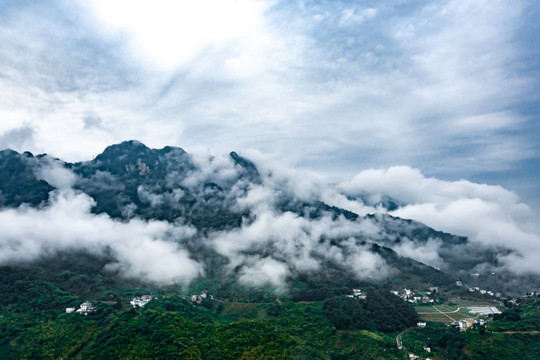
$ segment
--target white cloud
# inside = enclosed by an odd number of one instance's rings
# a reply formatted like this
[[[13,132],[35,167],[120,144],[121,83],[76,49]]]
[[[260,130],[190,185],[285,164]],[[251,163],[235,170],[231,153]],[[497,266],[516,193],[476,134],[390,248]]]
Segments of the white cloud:
[[[384,194],[406,204],[432,202],[436,204],[446,204],[458,198],[480,198],[490,201],[496,201],[506,205],[515,204],[518,200],[517,195],[499,186],[493,186],[473,183],[465,180],[451,182],[432,178],[426,178],[419,170],[406,166],[396,166],[385,169],[372,169],[363,171],[354,176],[351,180],[345,181],[339,184],[338,188],[347,194],[359,195],[364,194]]]
[[[376,196],[387,195],[403,205],[389,214],[399,217],[418,221],[438,230],[468,237],[472,244],[476,244],[491,248],[504,248],[517,250],[519,255],[499,259],[515,271],[540,273],[540,268],[535,260],[540,249],[540,230],[536,224],[534,213],[528,206],[520,202],[517,195],[501,187],[474,183],[463,180],[450,182],[423,176],[419,170],[403,166],[380,170],[369,170],[361,172],[349,181],[343,182],[338,186],[343,192],[352,196],[367,195],[371,194]],[[432,246],[427,242],[423,256],[416,251],[412,252],[407,243],[397,250],[408,256],[437,265],[438,259],[431,250]]]
[[[271,258],[264,258],[262,259],[253,259],[253,264],[247,264],[242,268],[239,280],[244,283],[254,286],[263,286],[268,284],[278,289],[282,289],[285,283],[285,279],[288,273],[288,269],[287,264],[277,261]]]
[[[71,191],[53,192],[52,205],[42,209],[23,207],[16,209],[5,209],[0,212],[0,263],[7,264],[22,261],[32,261],[46,255],[51,255],[59,251],[74,250],[85,250],[98,255],[109,249],[118,262],[108,266],[112,269],[119,270],[125,276],[161,283],[176,281],[186,284],[204,272],[202,266],[190,258],[189,254],[177,242],[194,235],[194,230],[188,227],[171,225],[165,222],[153,221],[132,220],[127,223],[113,220],[106,215],[96,215],[89,213],[94,201],[85,194],[76,194]]]
[[[377,254],[360,248],[356,248],[356,252],[348,259],[347,264],[352,267],[352,269],[359,279],[374,279],[378,280],[383,279],[393,272],[393,270],[389,268],[385,261]]]
[[[3,76],[0,80],[0,113],[7,123],[0,126],[3,131],[19,128],[23,120],[34,130],[31,144],[19,144],[35,152],[47,152],[71,161],[88,159],[109,144],[136,137],[153,148],[176,144],[185,148],[208,147],[215,153],[252,148],[286,157],[332,176],[336,171],[349,174],[359,168],[408,164],[445,175],[458,169],[464,175],[513,169],[518,161],[536,155],[535,143],[525,129],[531,124],[518,109],[532,94],[530,77],[515,69],[522,56],[516,43],[524,2],[463,3],[455,1],[408,5],[402,14],[392,2],[379,2],[376,8],[362,8],[341,3],[307,4],[247,0],[182,2],[105,1],[97,0],[76,5],[61,2],[44,5],[29,4],[8,10],[8,20],[0,25]]]
[[[373,8],[367,8],[359,10],[352,8],[347,8],[342,11],[342,15],[338,23],[342,26],[351,26],[356,25],[364,21],[375,17],[377,13],[377,9]]]
[[[159,66],[166,68],[173,68],[187,64],[209,48],[223,48],[231,41],[237,40],[259,30],[264,24],[263,13],[270,4],[262,1],[244,0],[225,1],[207,0],[192,2],[184,2],[165,0],[160,0],[151,2],[127,0],[115,1],[94,0],[88,3],[101,21],[112,30],[123,32],[128,36],[132,49],[137,55],[150,60]]]
[[[39,161],[40,166],[35,169],[35,174],[38,179],[42,179],[51,185],[58,189],[66,191],[70,191],[76,180],[76,175],[72,172],[66,169],[62,164],[61,160],[57,160],[48,156],[46,156]]]

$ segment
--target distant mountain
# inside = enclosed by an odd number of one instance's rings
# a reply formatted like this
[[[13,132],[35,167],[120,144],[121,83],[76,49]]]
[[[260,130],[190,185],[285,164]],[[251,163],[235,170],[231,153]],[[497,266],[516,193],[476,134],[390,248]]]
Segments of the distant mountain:
[[[14,209],[22,206],[44,209],[51,205],[52,193],[63,190],[55,187],[44,169],[59,168],[74,175],[70,191],[85,194],[93,199],[92,214],[105,214],[116,221],[127,223],[133,220],[160,221],[192,227],[196,232],[188,239],[177,239],[178,243],[189,252],[190,258],[204,266],[204,274],[199,279],[213,279],[221,284],[213,284],[223,296],[230,295],[236,280],[246,277],[245,267],[256,268],[255,259],[285,264],[286,268],[280,278],[292,284],[299,281],[305,285],[299,288],[289,287],[298,297],[314,295],[309,289],[328,289],[328,296],[366,281],[393,282],[411,286],[448,285],[461,278],[467,278],[474,268],[497,266],[497,254],[505,249],[472,248],[466,238],[437,231],[417,222],[380,214],[364,216],[327,204],[317,197],[305,198],[286,188],[276,188],[270,174],[261,174],[254,162],[232,151],[227,158],[196,159],[179,147],[152,149],[137,141],[127,141],[108,147],[91,161],[69,163],[43,155],[22,154],[9,150],[0,151],[0,206],[5,209]],[[304,225],[294,229],[295,233],[287,238],[283,219]],[[390,209],[400,205],[389,198],[380,200],[383,207]],[[386,265],[384,274],[377,274],[374,267],[380,258]],[[273,219],[256,234],[254,230],[265,217]],[[50,253],[39,259],[43,263],[59,255]],[[106,274],[110,269],[105,261],[97,271]],[[246,245],[240,240],[248,236],[256,239]],[[234,248],[234,256],[226,252]],[[435,262],[422,263],[424,258]]]

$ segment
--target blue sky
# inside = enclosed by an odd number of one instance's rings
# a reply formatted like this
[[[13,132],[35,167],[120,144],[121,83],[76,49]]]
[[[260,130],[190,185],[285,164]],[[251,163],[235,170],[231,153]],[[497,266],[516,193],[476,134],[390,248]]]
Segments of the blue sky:
[[[517,193],[523,202],[540,209],[539,112],[539,27],[540,5],[533,1],[256,1],[252,0],[179,2],[175,1],[53,1],[27,2],[2,0],[0,9],[0,147],[46,152],[69,161],[85,160],[100,153],[107,145],[129,139],[137,139],[152,147],[179,146],[189,151],[206,149],[215,154],[259,150],[298,168],[307,168],[323,174],[331,181],[340,181],[368,168],[383,169],[402,164],[419,170],[426,176],[452,181],[461,179],[502,186]]]

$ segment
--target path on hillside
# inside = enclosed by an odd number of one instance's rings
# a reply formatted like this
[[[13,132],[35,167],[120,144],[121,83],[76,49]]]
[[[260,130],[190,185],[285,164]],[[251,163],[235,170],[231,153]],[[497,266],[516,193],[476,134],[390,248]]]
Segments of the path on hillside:
[[[433,308],[434,308],[439,312],[446,315],[447,314],[456,313],[462,309],[462,307],[460,307],[457,309],[453,311],[445,312],[443,312],[435,307],[434,305]],[[433,313],[429,312],[416,312],[420,315],[430,315]]]
[[[435,306],[432,307],[440,313],[444,315],[453,321],[457,321],[451,317],[448,315],[447,315],[448,313],[443,312],[440,310]],[[456,309],[456,313],[459,309],[459,307],[457,311]]]
[[[446,360],[449,360],[449,355],[447,351],[444,347],[437,347],[437,349],[439,349],[443,352],[443,356],[444,355]]]
[[[401,341],[402,335],[411,330],[415,328],[416,327],[411,327],[399,333],[396,337],[396,341],[398,349],[402,350],[402,339]]]

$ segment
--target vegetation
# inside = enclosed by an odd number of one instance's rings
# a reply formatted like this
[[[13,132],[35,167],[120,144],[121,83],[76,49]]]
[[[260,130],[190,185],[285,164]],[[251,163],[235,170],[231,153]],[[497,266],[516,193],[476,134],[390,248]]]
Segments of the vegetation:
[[[324,305],[325,314],[329,321],[338,329],[362,329],[376,331],[380,331],[388,333],[400,331],[415,325],[418,320],[418,316],[413,307],[404,302],[401,298],[392,294],[387,291],[384,295],[378,290],[371,287],[367,293],[367,298],[361,301],[348,297],[335,297],[325,300]]]
[[[540,359],[540,313],[538,309],[539,301],[534,298],[529,298],[522,306],[511,308],[496,317],[494,321],[490,322],[485,326],[475,325],[472,329],[462,332],[454,327],[448,327],[442,323],[429,323],[426,328],[417,328],[406,333],[403,337],[403,342],[406,349],[418,355],[426,357],[430,354],[425,351],[423,347],[429,347],[433,355],[443,356],[443,348],[449,359],[468,359],[472,360],[491,359]]]
[[[397,349],[392,335],[388,337],[381,333],[366,331],[337,331],[325,317],[322,303],[306,303],[260,304],[246,308],[239,307],[234,303],[225,304],[222,316],[207,308],[195,305],[175,295],[153,300],[141,309],[116,310],[111,306],[98,303],[98,310],[87,315],[58,313],[54,316],[27,316],[20,314],[6,314],[0,320],[2,349],[13,359],[56,359],[60,358],[81,359],[102,359],[106,358],[131,359],[257,359],[361,359],[368,358],[405,359],[405,354]],[[238,311],[243,313],[244,320],[238,321],[227,320]]]
[[[95,200],[94,213],[105,213],[115,219],[127,221],[133,217],[185,223],[197,229],[197,235],[181,244],[206,269],[204,278],[197,279],[186,289],[173,285],[162,287],[123,277],[106,266],[116,261],[106,248],[102,257],[80,250],[68,250],[43,256],[34,262],[0,267],[0,359],[360,359],[407,359],[407,349],[426,357],[430,354],[424,347],[430,347],[436,358],[463,359],[539,359],[540,315],[536,298],[520,305],[506,304],[507,310],[486,327],[480,326],[461,334],[457,329],[431,323],[424,329],[414,329],[404,335],[405,351],[397,349],[396,334],[417,324],[418,316],[413,307],[388,291],[396,286],[420,289],[435,285],[439,287],[436,300],[443,301],[455,279],[447,273],[397,254],[391,247],[406,238],[416,242],[424,242],[431,238],[442,239],[441,255],[450,266],[471,269],[488,258],[497,260],[496,254],[470,253],[452,250],[468,243],[465,238],[438,232],[421,224],[388,216],[368,215],[364,218],[316,200],[301,200],[283,190],[276,193],[274,208],[275,212],[289,212],[305,219],[344,219],[360,222],[367,219],[380,225],[381,237],[377,245],[358,235],[356,242],[383,259],[396,272],[377,284],[359,280],[357,274],[339,261],[320,258],[320,268],[315,271],[292,271],[285,280],[287,291],[280,292],[266,287],[248,286],[238,281],[242,274],[239,269],[230,270],[228,259],[200,240],[210,232],[237,228],[253,220],[254,213],[235,206],[234,196],[244,196],[251,184],[261,184],[260,174],[252,162],[231,152],[237,177],[220,181],[210,178],[194,183],[168,180],[171,174],[180,179],[200,170],[189,155],[179,148],[149,149],[142,144],[131,141],[109,147],[92,161],[63,165],[78,175],[74,187]],[[53,186],[36,177],[35,169],[46,165],[49,157],[5,150],[0,155],[0,207],[46,206]],[[89,299],[98,307],[88,314],[66,313],[65,308],[77,306]],[[132,308],[128,300],[144,294],[152,294],[156,297],[142,308]],[[204,298],[198,305],[187,300],[189,294],[198,294],[207,289],[215,298]],[[326,238],[322,234],[318,239],[340,248],[349,238]],[[362,300],[346,297],[359,287],[368,297]],[[423,306],[428,316],[447,316]],[[157,206],[145,194],[162,198]],[[274,250],[270,244],[263,250],[248,250],[270,253]],[[436,306],[442,310],[457,309],[453,307]],[[493,278],[480,279],[488,284]]]

